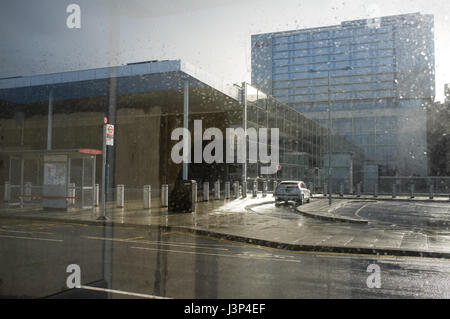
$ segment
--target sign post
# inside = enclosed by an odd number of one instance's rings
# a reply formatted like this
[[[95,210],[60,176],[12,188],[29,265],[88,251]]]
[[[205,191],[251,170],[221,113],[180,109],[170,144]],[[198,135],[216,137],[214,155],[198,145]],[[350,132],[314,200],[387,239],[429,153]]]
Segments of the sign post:
[[[107,145],[112,146],[114,145],[114,125],[107,124],[107,119],[105,116],[103,123],[104,123],[103,128],[103,136],[102,159],[102,180],[101,185],[102,183],[101,205],[101,209],[102,213],[98,220],[107,220],[105,204],[106,204],[106,173]]]

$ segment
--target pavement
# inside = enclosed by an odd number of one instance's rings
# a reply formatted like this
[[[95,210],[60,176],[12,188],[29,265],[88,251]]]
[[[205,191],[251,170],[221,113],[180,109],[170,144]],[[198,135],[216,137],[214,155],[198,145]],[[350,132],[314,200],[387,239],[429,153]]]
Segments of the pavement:
[[[54,221],[52,222],[102,225],[108,225],[114,227],[133,227],[148,231],[161,228],[170,231],[176,231],[224,239],[285,250],[355,254],[441,258],[450,258],[450,234],[448,227],[438,231],[428,231],[418,228],[381,224],[358,216],[357,211],[369,202],[374,202],[373,196],[366,198],[334,198],[331,207],[324,195],[317,195],[310,203],[297,207],[287,207],[275,208],[272,195],[263,196],[259,193],[256,199],[250,196],[231,200],[212,200],[208,202],[198,202],[195,213],[169,213],[166,208],[158,207],[158,202],[154,202],[151,209],[143,209],[141,202],[127,202],[125,208],[117,208],[110,204],[106,207],[108,221],[99,221],[100,211],[73,209],[66,211],[46,211],[39,208],[29,208],[9,207],[5,205],[0,207],[0,218]],[[437,199],[433,202],[450,206],[447,198]],[[349,215],[347,207],[352,208]],[[420,202],[421,198],[416,198],[415,201]]]

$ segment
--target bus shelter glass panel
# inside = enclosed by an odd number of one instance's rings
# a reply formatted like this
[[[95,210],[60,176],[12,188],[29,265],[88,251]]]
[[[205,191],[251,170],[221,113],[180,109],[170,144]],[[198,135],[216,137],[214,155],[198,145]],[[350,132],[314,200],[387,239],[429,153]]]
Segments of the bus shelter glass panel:
[[[10,174],[9,178],[10,182],[10,204],[16,204],[20,203],[20,196],[22,192],[22,159],[20,158],[19,158],[14,157],[10,158]]]
[[[95,184],[94,180],[95,166],[95,157],[85,157],[81,158],[70,158],[70,181],[68,186],[69,192],[68,200],[71,206],[86,208],[92,208],[94,202]]]

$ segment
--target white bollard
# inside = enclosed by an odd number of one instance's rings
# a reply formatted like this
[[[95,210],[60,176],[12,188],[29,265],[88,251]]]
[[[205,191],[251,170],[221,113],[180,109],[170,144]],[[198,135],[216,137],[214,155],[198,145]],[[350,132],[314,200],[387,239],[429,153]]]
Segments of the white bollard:
[[[4,195],[4,200],[5,202],[9,202],[11,199],[11,186],[9,182],[5,182]]]
[[[257,197],[258,186],[258,182],[255,180],[254,182],[253,180],[252,196],[253,197]]]
[[[326,198],[328,191],[328,184],[326,183],[324,183],[324,187],[323,190],[324,188],[323,192],[323,196],[325,196]]]
[[[235,198],[236,200],[239,196],[239,182],[237,181],[236,180],[233,184],[234,199]]]
[[[143,205],[145,209],[150,209],[151,207],[151,185],[144,185],[143,190]]]
[[[230,199],[230,183],[228,180],[226,183],[225,181],[224,188],[224,195],[225,199]]]
[[[25,198],[24,196],[24,201],[28,202],[31,201],[32,187],[32,183],[30,182],[25,182],[24,187],[24,192]]]
[[[220,200],[220,181],[216,181],[215,184],[215,200]]]
[[[209,182],[204,182],[203,185],[203,201],[209,201]]]
[[[124,185],[122,184],[118,184],[116,188],[116,201],[117,207],[121,208],[124,207]]]
[[[198,202],[198,191],[197,182],[195,181],[192,185],[192,192],[193,198],[193,202],[196,203]]]
[[[429,199],[433,199],[434,197],[434,185],[432,184],[430,184],[429,189]]]
[[[392,198],[396,198],[396,185],[395,182],[392,186]]]
[[[168,186],[167,184],[163,184],[161,190],[161,206],[164,207],[168,207]]]
[[[414,198],[415,197],[414,195],[415,185],[413,184],[411,184],[410,189],[410,198]]]
[[[343,197],[344,191],[344,186],[341,182],[340,187],[340,197]]]
[[[94,195],[95,193],[95,198],[94,202],[95,206],[99,206],[99,197],[100,199],[99,192],[99,184],[95,184],[95,188]]]
[[[262,196],[265,197],[267,196],[267,182],[268,181],[264,180],[262,186]]]
[[[76,187],[75,183],[69,183],[68,188],[68,201],[69,205],[70,205],[74,206],[76,202],[75,195],[76,197]]]
[[[361,183],[358,183],[357,186],[357,197],[360,197],[361,195]]]
[[[247,197],[247,182],[243,182],[242,185],[242,197]]]

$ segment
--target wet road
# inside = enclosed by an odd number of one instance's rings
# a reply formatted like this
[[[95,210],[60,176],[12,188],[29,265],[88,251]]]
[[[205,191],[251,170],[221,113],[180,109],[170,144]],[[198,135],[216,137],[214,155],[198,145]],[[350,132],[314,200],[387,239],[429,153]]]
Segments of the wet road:
[[[0,297],[43,297],[63,292],[55,297],[106,297],[86,289],[75,289],[67,292],[66,282],[67,278],[66,267],[70,264],[78,264],[81,268],[82,285],[92,286],[106,278],[111,284],[107,288],[118,291],[107,295],[112,298],[132,298],[140,294],[178,298],[450,298],[450,260],[437,259],[401,258],[337,254],[322,254],[307,252],[290,252],[179,233],[159,231],[150,232],[131,228],[109,228],[72,224],[61,224],[19,220],[0,220]],[[371,264],[379,265],[381,288],[367,288],[368,277],[373,274],[366,271]],[[283,207],[276,211],[280,218],[290,219],[294,222],[307,222],[304,217],[292,213],[291,208]]]
[[[359,217],[381,225],[398,226],[418,229],[422,229],[426,231],[431,231],[450,232],[450,203],[432,203],[410,202],[378,201],[350,201],[343,207],[338,209],[337,213],[343,215],[354,217]]]

